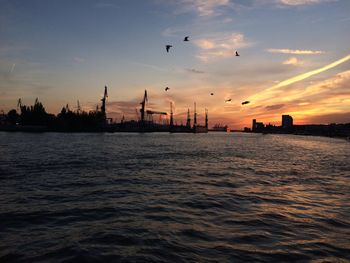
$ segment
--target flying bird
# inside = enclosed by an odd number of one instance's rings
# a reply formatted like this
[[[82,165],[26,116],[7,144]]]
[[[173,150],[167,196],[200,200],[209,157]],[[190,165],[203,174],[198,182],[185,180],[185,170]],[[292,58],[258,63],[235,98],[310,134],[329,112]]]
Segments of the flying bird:
[[[228,102],[231,102],[231,98],[224,101],[227,103]]]
[[[186,36],[183,41],[189,41],[189,36]]]
[[[167,87],[166,86],[165,91],[167,91],[171,88]]]
[[[242,102],[242,105],[249,104],[251,102],[249,101],[246,101]]]
[[[235,52],[235,56],[240,56],[236,50]]]
[[[173,45],[166,45],[166,51],[169,52],[169,51],[172,46]]]

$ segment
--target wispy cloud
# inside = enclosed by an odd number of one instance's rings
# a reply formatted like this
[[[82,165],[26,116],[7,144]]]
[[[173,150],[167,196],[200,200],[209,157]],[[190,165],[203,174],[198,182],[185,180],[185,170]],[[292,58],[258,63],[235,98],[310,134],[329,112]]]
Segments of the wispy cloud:
[[[128,63],[143,67],[151,69],[158,71],[164,72],[167,71],[167,70],[158,66],[157,66],[150,64],[149,64],[135,61],[131,61]]]
[[[167,37],[176,37],[183,36],[186,31],[186,29],[181,27],[171,27],[167,28],[162,32],[162,36]]]
[[[300,55],[317,55],[326,53],[324,51],[314,50],[303,50],[281,49],[267,49],[268,52],[273,53],[289,54]]]
[[[277,3],[280,4],[290,6],[310,5],[314,4],[318,4],[326,2],[335,1],[333,0],[278,0]]]
[[[304,121],[304,122],[309,123],[322,123],[326,124],[331,123],[350,123],[350,112],[343,112],[341,113],[335,113],[327,114],[312,116],[308,116]]]
[[[14,55],[18,56],[17,55],[21,54],[26,51],[35,50],[34,48],[26,47],[27,46],[13,45],[8,45],[0,43],[0,58],[10,58],[14,56]]]
[[[235,51],[240,48],[246,47],[252,45],[245,40],[245,36],[241,33],[231,33],[233,32],[228,33],[222,32],[223,33],[218,33],[214,35],[198,39],[193,42],[200,50],[197,58],[204,62],[210,62],[218,59],[222,59],[232,57],[235,55]]]
[[[304,63],[304,62],[300,60],[295,57],[292,57],[288,59],[282,62],[284,63],[281,64],[286,65],[291,65],[296,66],[305,64]]]
[[[181,7],[180,12],[187,12],[192,11],[196,12],[199,16],[204,17],[216,16],[220,14],[221,14],[220,7],[225,7],[229,6],[231,1],[229,0],[183,0],[179,2],[179,6]]]
[[[192,68],[186,68],[186,71],[190,73],[200,74],[204,74],[206,72]]]
[[[350,17],[345,17],[341,19],[340,18],[339,22],[346,22],[350,21]]]
[[[265,107],[266,110],[270,111],[274,110],[278,110],[284,107],[286,105],[284,104],[278,104],[274,105],[270,105]]]
[[[251,9],[258,8],[264,6],[290,7],[307,6],[330,2],[334,2],[338,0],[157,0],[158,2],[169,3],[175,6],[174,14],[182,14],[192,12],[197,14],[201,18],[207,18],[216,17],[225,14],[229,9],[234,10]]]

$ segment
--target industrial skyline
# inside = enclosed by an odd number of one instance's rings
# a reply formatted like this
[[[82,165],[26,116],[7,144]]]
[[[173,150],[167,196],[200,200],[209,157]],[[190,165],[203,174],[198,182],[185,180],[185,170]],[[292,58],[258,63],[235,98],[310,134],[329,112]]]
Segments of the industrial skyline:
[[[95,109],[101,87],[108,85],[107,116],[121,120],[123,115],[132,119],[140,102],[140,93],[146,88],[152,97],[151,108],[168,110],[169,102],[173,103],[175,117],[186,119],[187,110],[196,100],[199,113],[209,108],[211,124],[218,123],[228,124],[232,128],[241,128],[249,126],[253,117],[265,122],[279,123],[281,114],[291,114],[296,124],[311,123],[350,122],[350,93],[348,88],[350,83],[350,37],[347,33],[350,22],[350,2],[346,0],[274,0],[258,1],[218,0],[208,1],[192,0],[170,1],[157,0],[141,1],[111,1],[103,0],[73,1],[46,1],[0,0],[0,109],[7,111],[15,107],[18,97],[30,105],[38,96],[49,112],[58,113],[68,102],[73,108],[78,100],[84,110]],[[173,46],[168,54],[164,49],[169,43]],[[184,36],[189,36],[189,42],[183,43]],[[240,105],[245,100],[251,101],[248,105]],[[234,56],[237,49],[240,57]]]

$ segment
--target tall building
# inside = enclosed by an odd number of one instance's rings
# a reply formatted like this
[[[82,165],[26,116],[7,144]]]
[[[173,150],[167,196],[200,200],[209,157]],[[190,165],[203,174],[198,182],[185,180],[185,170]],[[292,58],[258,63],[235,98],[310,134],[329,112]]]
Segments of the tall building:
[[[256,129],[256,119],[253,119],[252,122],[252,131],[255,131]]]
[[[288,129],[293,127],[293,118],[289,115],[282,115],[282,128],[284,129]]]
[[[263,131],[265,126],[264,125],[262,122],[257,122],[256,119],[253,119],[252,124],[252,132],[261,132]]]

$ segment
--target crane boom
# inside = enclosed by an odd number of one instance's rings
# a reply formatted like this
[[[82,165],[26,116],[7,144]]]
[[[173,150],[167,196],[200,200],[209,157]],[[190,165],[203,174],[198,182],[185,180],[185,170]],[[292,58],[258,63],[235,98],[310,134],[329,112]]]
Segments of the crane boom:
[[[158,111],[147,110],[146,113],[149,114],[156,114],[163,115],[167,115],[167,113],[166,112],[162,112]]]

